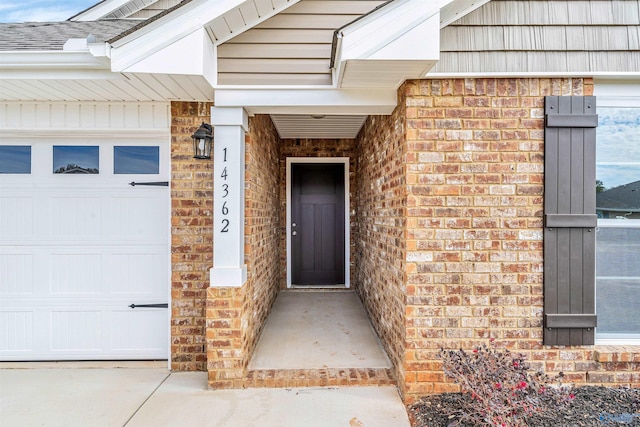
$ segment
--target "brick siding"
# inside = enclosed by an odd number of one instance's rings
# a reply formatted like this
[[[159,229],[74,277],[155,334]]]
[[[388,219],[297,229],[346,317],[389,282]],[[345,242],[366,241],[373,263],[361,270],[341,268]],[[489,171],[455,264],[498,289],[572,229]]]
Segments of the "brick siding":
[[[191,136],[202,122],[210,122],[211,103],[199,102],[171,102],[171,287],[171,369],[178,371],[195,371],[206,370],[205,330],[205,316],[206,294],[209,283],[209,270],[212,264],[213,233],[212,229],[213,161],[193,160],[193,149]]]
[[[357,186],[355,190],[356,207],[355,228],[355,271],[354,286],[366,309],[373,326],[393,364],[401,391],[405,380],[404,364],[405,343],[406,243],[406,177],[405,112],[404,97],[400,91],[399,106],[392,115],[369,117],[357,138]]]
[[[640,384],[639,365],[627,351],[620,354],[626,361],[614,362],[610,352],[598,353],[598,347],[551,347],[542,345],[543,277],[543,167],[544,163],[543,100],[544,95],[590,95],[594,91],[591,79],[460,79],[411,81],[405,85],[407,113],[407,170],[408,198],[407,266],[406,399],[410,402],[416,395],[457,390],[445,380],[436,353],[441,348],[469,348],[494,337],[498,346],[525,353],[534,367],[550,372],[563,371],[568,380],[579,383]]]
[[[280,142],[276,130],[268,116],[255,116],[249,120],[249,131],[245,140],[245,262],[247,266],[247,281],[242,288],[211,288],[208,293],[207,310],[207,345],[209,385],[213,388],[243,388],[247,366],[265,322],[280,287],[279,248],[281,233],[278,228],[280,203],[278,187],[280,171],[278,167]]]
[[[209,115],[210,103],[172,103],[172,177],[171,192],[172,256],[171,365],[174,370],[209,370],[210,386],[220,388],[285,384],[334,384],[344,373],[301,372],[301,379],[279,372],[247,372],[246,367],[278,290],[286,287],[286,157],[350,157],[352,285],[360,297],[394,367],[394,373],[370,374],[371,378],[396,378],[406,403],[414,401],[419,395],[458,390],[444,377],[437,353],[440,348],[471,348],[493,337],[498,346],[525,353],[533,366],[551,373],[562,371],[570,382],[640,386],[640,353],[637,346],[543,347],[542,342],[543,281],[543,96],[548,95],[589,95],[594,92],[592,79],[539,79],[465,79],[408,81],[399,89],[399,105],[391,116],[369,116],[356,140],[280,140],[268,116],[251,117],[246,152],[246,198],[245,253],[249,280],[241,289],[209,289],[209,269],[212,263],[212,162],[192,160],[191,134]]]

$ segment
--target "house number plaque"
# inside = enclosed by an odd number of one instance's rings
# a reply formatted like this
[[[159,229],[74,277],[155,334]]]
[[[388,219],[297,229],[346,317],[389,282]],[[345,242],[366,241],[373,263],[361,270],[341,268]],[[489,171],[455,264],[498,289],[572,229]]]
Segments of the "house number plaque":
[[[222,216],[221,224],[221,228],[220,232],[225,233],[229,232],[230,219],[229,218],[229,210],[227,198],[228,198],[230,190],[227,181],[228,176],[227,161],[227,149],[225,146],[222,150],[223,156],[223,170],[220,177],[223,181],[221,187],[223,203],[221,209],[220,207],[220,212]]]
[[[243,109],[235,108],[213,107],[212,112],[212,123],[214,127],[213,220],[213,246],[214,261],[211,276],[212,286],[221,287],[230,287],[241,286],[246,280],[246,267],[244,263],[244,181],[245,133],[248,128],[248,120]]]

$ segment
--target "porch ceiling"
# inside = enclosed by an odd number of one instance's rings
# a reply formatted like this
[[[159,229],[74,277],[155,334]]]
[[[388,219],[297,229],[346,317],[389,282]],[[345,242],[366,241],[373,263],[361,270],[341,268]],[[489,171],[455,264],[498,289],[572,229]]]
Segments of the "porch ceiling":
[[[365,115],[271,115],[272,120],[281,138],[285,139],[300,138],[304,139],[310,138],[352,139],[356,137],[362,126],[367,116]]]

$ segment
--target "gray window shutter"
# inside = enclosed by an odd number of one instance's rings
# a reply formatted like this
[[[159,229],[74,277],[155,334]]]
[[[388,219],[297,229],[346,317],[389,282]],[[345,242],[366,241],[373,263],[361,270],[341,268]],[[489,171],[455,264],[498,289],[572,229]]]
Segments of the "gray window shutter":
[[[595,149],[597,121],[595,96],[546,96],[545,101],[545,186],[544,211],[545,217],[544,240],[544,345],[594,345],[594,329],[596,325],[595,301],[595,229],[597,222],[595,207],[596,184],[595,167]]]

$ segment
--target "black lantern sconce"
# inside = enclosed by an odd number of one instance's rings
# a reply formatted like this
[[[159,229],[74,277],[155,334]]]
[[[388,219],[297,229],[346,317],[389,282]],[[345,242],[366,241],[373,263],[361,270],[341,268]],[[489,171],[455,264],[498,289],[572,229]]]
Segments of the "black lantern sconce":
[[[213,127],[209,124],[203,122],[193,135],[191,136],[193,140],[194,158],[197,159],[211,159],[211,155],[213,136]]]

